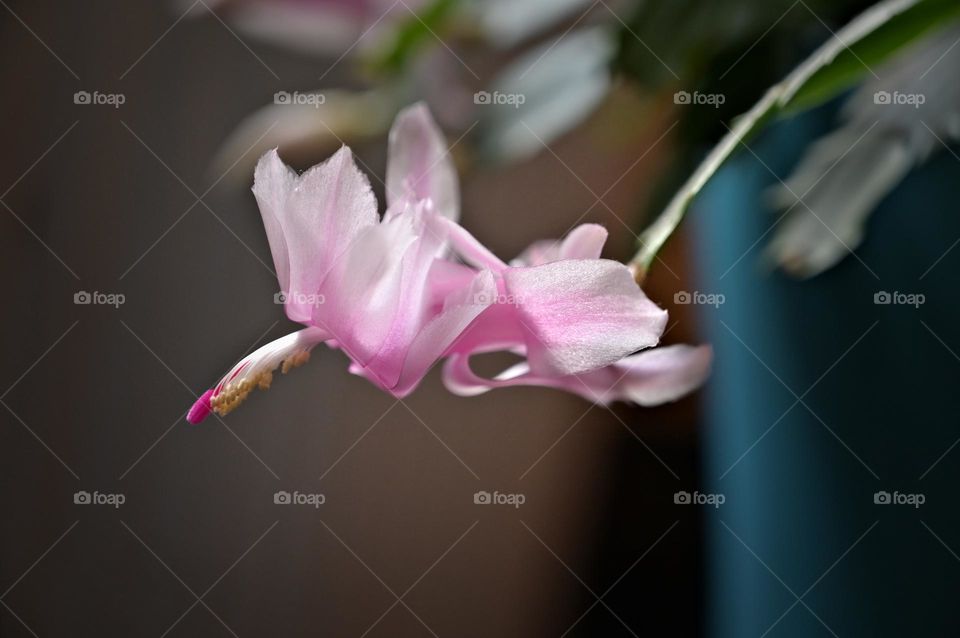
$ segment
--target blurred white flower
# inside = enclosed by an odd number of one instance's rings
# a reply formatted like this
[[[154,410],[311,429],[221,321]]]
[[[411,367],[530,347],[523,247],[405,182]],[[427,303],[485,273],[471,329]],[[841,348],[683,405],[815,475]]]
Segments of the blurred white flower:
[[[472,145],[485,159],[502,162],[526,159],[585,120],[607,98],[612,82],[610,66],[615,50],[615,0],[605,10],[585,0],[459,0],[436,28],[422,47],[418,45],[399,68],[371,74],[365,91],[320,88],[308,93],[292,94],[293,99],[264,106],[245,118],[219,149],[212,171],[243,178],[250,173],[254,159],[270,148],[279,147],[299,161],[311,162],[345,144],[357,144],[384,134],[401,105],[415,99],[427,102],[442,126],[459,139],[473,133],[463,146]],[[222,0],[208,5],[234,24],[243,25],[243,16],[269,13],[256,19],[260,33],[275,32],[279,42],[296,45],[299,30],[317,29],[313,40],[324,40],[327,36],[306,16],[348,15],[359,24],[376,23],[358,45],[341,42],[343,61],[367,54],[373,68],[406,40],[397,36],[404,20],[430,19],[413,14],[418,8],[425,17],[437,2],[364,0],[355,7],[345,0]],[[288,11],[302,16],[288,23],[283,17]],[[299,94],[323,99],[297,100]],[[390,10],[376,15],[381,3]],[[395,15],[398,6],[404,15]]]
[[[778,225],[773,239],[767,249],[768,257],[795,276],[811,277],[833,266],[859,245],[867,218],[883,198],[899,184],[909,171],[950,142],[960,140],[960,26],[954,24],[923,37],[876,71],[845,103],[842,112],[843,123],[838,129],[813,143],[785,183],[774,188],[772,199],[776,207],[788,210],[786,218]]]
[[[397,17],[410,16],[409,12],[424,4],[422,0],[282,0],[206,0],[205,4],[211,10],[224,15],[229,22],[243,33],[284,46],[312,53],[331,55],[344,55],[354,49],[362,50],[367,46],[376,43],[381,36],[381,32],[388,29]]]
[[[317,156],[329,155],[343,144],[350,143],[356,144],[385,134],[398,108],[398,96],[385,87],[366,91],[355,91],[336,89],[299,94],[318,96],[316,101],[279,100],[274,95],[274,102],[247,115],[222,144],[212,163],[211,172],[216,175],[226,174],[239,181],[246,180],[258,158],[270,149],[280,147],[289,156],[307,162],[314,161]]]
[[[483,137],[482,151],[486,157],[502,161],[525,159],[542,151],[545,144],[559,137],[583,121],[599,106],[609,93],[613,80],[610,67],[615,51],[615,42],[606,26],[593,26],[579,29],[529,51],[512,62],[490,81],[486,92],[479,94],[488,98],[476,114]],[[498,103],[494,96],[506,97]]]

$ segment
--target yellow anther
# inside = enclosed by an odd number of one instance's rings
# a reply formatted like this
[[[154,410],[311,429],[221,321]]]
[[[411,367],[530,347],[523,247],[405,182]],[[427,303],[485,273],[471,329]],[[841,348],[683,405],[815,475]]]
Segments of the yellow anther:
[[[255,388],[265,390],[271,387],[273,379],[273,370],[263,370],[259,374],[248,376],[238,381],[232,381],[225,384],[217,395],[210,398],[210,406],[215,413],[221,416],[229,414],[247,398]],[[293,354],[283,361],[280,367],[284,373],[307,362],[310,357],[309,351],[301,351]]]
[[[310,356],[310,351],[302,351],[294,354],[284,360],[281,369],[284,375],[292,369],[301,366],[309,360]]]
[[[258,387],[262,390],[266,390],[270,388],[272,383],[273,376],[272,371],[267,371],[261,375],[258,380]]]

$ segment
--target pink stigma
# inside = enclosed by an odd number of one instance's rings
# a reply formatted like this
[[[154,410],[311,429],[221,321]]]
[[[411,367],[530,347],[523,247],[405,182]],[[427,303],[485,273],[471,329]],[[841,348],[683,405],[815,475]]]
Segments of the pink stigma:
[[[215,390],[211,389],[205,392],[193,405],[190,409],[186,417],[187,421],[191,424],[195,425],[201,423],[212,411],[210,400]]]

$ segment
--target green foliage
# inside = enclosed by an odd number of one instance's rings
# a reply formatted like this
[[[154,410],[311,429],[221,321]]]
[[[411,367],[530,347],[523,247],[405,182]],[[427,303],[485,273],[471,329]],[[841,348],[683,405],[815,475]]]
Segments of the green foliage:
[[[925,0],[914,5],[894,18],[884,23],[861,39],[842,49],[832,62],[821,67],[800,86],[787,104],[783,105],[783,110],[788,114],[804,110],[823,103],[849,88],[861,80],[871,67],[877,66],[901,48],[939,26],[960,16],[960,3],[955,0]]]
[[[415,13],[410,12],[400,21],[386,47],[372,60],[371,67],[375,72],[387,75],[395,75],[405,70],[409,62],[425,44],[443,32],[446,21],[454,12],[461,0],[433,0]]]
[[[661,214],[641,237],[641,249],[632,261],[640,274],[645,273],[656,254],[682,219],[687,207],[709,180],[747,139],[776,117],[820,104],[846,89],[871,71],[870,67],[884,62],[903,47],[936,27],[948,24],[960,16],[960,4],[955,0],[882,0],[834,34],[810,56],[783,80],[769,88],[755,105],[735,121],[719,142],[675,193]]]

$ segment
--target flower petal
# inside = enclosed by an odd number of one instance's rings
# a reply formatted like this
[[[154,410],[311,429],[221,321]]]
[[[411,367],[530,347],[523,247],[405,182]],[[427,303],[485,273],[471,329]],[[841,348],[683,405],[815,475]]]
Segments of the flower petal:
[[[628,401],[644,406],[652,406],[677,400],[700,386],[708,376],[712,354],[710,346],[673,345],[649,350],[623,359],[612,365],[583,374],[554,377],[532,374],[527,363],[521,363],[508,369],[493,379],[483,379],[474,374],[469,365],[469,356],[455,355],[448,360],[444,369],[444,383],[451,392],[463,396],[474,396],[495,388],[524,385],[550,387],[572,392],[598,404],[606,405],[615,401]]]
[[[657,405],[676,400],[698,388],[708,378],[712,357],[712,348],[708,346],[693,346],[679,344],[655,348],[630,356],[611,366],[615,374],[620,375],[612,388],[604,385],[607,381],[594,373],[589,373],[579,376],[604,403],[620,399],[626,400],[645,406]]]
[[[405,215],[363,230],[332,268],[320,286],[318,298],[322,302],[312,308],[311,321],[318,327],[328,332],[352,359],[363,365],[375,356],[390,332],[402,301],[402,281],[404,260],[409,250],[414,250],[419,239],[413,227],[413,217]]]
[[[541,265],[563,259],[598,259],[608,236],[606,229],[598,224],[581,224],[575,228],[562,240],[543,240],[535,242],[519,256],[511,262],[511,266],[532,266]]]
[[[424,326],[409,349],[398,383],[391,391],[395,396],[402,397],[412,391],[438,359],[448,353],[469,330],[475,319],[493,303],[497,294],[497,287],[493,274],[488,271],[481,271],[474,278],[470,286],[448,297],[443,310]]]
[[[457,223],[447,218],[439,217],[429,221],[434,232],[441,234],[447,237],[454,252],[462,258],[467,263],[480,269],[488,269],[498,273],[507,269],[507,265],[468,231]]]
[[[286,310],[290,319],[301,322],[309,321],[313,306],[301,298],[313,296],[331,266],[363,229],[377,223],[377,205],[368,180],[355,166],[349,147],[343,147],[325,162],[314,167],[299,176],[282,162],[274,149],[263,156],[257,166],[253,190],[261,210],[281,288],[288,298]]]
[[[668,315],[646,297],[625,266],[613,261],[592,259],[588,260],[565,260],[539,266],[507,269],[503,275],[507,293],[516,305],[519,318],[527,337],[528,359],[533,372],[550,376],[560,376],[584,372],[611,364],[636,351],[656,344],[665,327]]]
[[[581,224],[568,233],[560,244],[559,259],[599,259],[604,245],[608,236],[608,232],[604,227],[597,224]]]
[[[407,199],[413,201],[428,199],[432,200],[438,213],[454,221],[459,220],[460,210],[458,178],[444,137],[434,121],[425,104],[419,103],[400,111],[389,134],[388,164],[386,174],[387,207],[392,207],[399,200]]]
[[[389,331],[376,354],[376,374],[389,388],[396,384],[403,368],[407,353],[418,333],[429,319],[441,310],[445,300],[452,290],[458,290],[469,285],[474,273],[458,287],[444,291],[451,284],[439,280],[434,266],[444,260],[437,259],[447,246],[445,236],[432,231],[427,224],[427,219],[434,215],[428,201],[422,200],[405,214],[418,237],[404,255],[399,286],[399,300]]]

